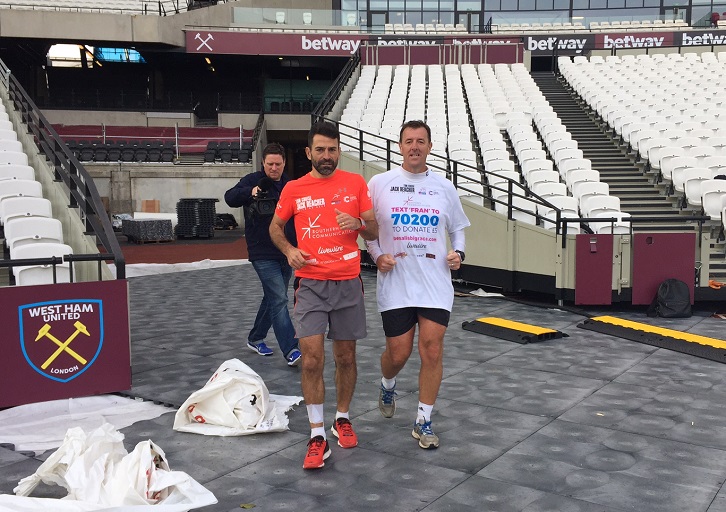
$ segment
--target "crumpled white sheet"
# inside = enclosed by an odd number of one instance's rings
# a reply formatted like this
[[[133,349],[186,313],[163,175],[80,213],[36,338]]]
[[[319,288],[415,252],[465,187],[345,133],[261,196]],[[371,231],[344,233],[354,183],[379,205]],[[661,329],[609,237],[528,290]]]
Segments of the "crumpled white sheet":
[[[503,294],[494,292],[487,292],[480,288],[479,289],[473,290],[468,293],[471,295],[473,295],[481,297],[503,297]]]
[[[206,259],[201,261],[189,263],[163,264],[150,264],[146,263],[132,264],[125,265],[126,275],[127,278],[149,275],[155,275],[169,273],[214,268],[238,265],[249,264],[249,260],[245,259],[235,260],[214,260]],[[115,278],[116,275],[116,269],[114,264],[110,263],[107,265]]]
[[[171,470],[163,450],[150,440],[139,442],[131,453],[127,453],[123,445],[124,436],[109,424],[105,424],[89,433],[79,428],[69,429],[61,446],[31,475],[22,479],[14,490],[16,496],[0,495],[0,511],[26,512],[69,511],[147,511],[182,512],[217,503],[213,494],[186,473]],[[64,487],[69,493],[64,499],[34,498],[28,497],[41,482]]]
[[[271,432],[280,432],[288,429],[288,419],[285,413],[304,399],[298,396],[271,395],[261,377],[239,359],[231,359],[223,363],[201,389],[192,393],[177,412],[173,428],[179,431],[207,435],[232,436]]]
[[[114,395],[99,395],[93,396],[50,401],[23,405],[0,411],[0,443],[12,443],[16,451],[33,451],[37,454],[60,446],[68,429],[72,427],[80,427],[87,432],[108,423],[119,429],[129,426],[138,421],[153,419],[174,410],[169,408],[146,401],[141,401]]]

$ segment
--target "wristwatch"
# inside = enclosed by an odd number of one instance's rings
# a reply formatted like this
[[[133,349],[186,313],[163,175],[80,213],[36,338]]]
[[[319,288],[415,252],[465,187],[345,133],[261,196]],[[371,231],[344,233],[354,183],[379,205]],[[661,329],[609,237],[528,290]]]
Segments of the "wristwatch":
[[[360,221],[361,225],[358,231],[361,231],[365,229],[366,228],[366,224],[363,218],[361,217],[359,217],[358,220]]]
[[[453,251],[458,254],[460,257],[460,261],[463,263],[465,259],[465,255],[464,251],[458,250]]]

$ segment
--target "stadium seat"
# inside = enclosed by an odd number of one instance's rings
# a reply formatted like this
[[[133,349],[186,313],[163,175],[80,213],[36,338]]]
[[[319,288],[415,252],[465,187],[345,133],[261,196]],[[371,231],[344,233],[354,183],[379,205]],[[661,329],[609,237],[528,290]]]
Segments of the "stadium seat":
[[[514,195],[511,198],[513,208],[512,213],[512,219],[521,222],[534,225],[537,223],[537,218],[535,214],[537,206],[535,202],[530,199]],[[522,191],[516,191],[520,193]]]
[[[702,204],[704,215],[710,216],[714,220],[719,220],[723,209],[726,205],[726,180],[717,179],[719,180],[706,180],[701,182]]]
[[[674,169],[672,176],[673,189],[677,192],[685,194],[685,184],[689,179],[702,180],[711,178],[711,173],[710,169],[703,167],[698,166],[694,167],[681,167]]]
[[[586,169],[576,169],[568,172],[566,185],[571,192],[573,196],[578,197],[581,195],[579,191],[579,185],[588,182],[600,182],[600,176],[598,170]]]
[[[581,203],[581,211],[585,217],[613,217],[622,213],[620,209],[620,200],[618,196],[604,195],[595,195],[586,199],[584,203],[585,212],[582,212],[583,203]]]
[[[560,182],[538,182],[530,187],[533,194],[541,198],[546,199],[552,196],[567,196],[567,188],[565,184]]]
[[[510,171],[515,172],[515,165],[513,161],[507,158],[508,159],[502,159],[490,160],[487,165],[485,171],[489,173],[498,173],[501,171]]]
[[[9,164],[4,165],[0,165],[0,181],[12,179],[35,180],[35,172],[33,168],[27,165]]]
[[[680,172],[683,168],[690,167],[698,167],[698,161],[696,158],[687,156],[679,156],[662,163],[661,172],[663,178],[672,181],[674,171]]]
[[[43,197],[41,183],[34,180],[18,180],[4,180],[0,181],[0,201],[1,201],[9,197]]]
[[[4,233],[7,246],[10,252],[11,257],[14,257],[14,248],[31,243],[63,243],[63,234],[61,222],[57,219],[45,217],[18,217],[9,220],[4,227]]]
[[[534,171],[552,171],[554,167],[552,161],[547,159],[530,159],[521,163],[521,168],[522,174],[526,179],[529,174]]]
[[[486,174],[487,181],[489,186],[493,187],[490,193],[493,199],[500,199],[507,196],[508,184],[509,180],[515,183],[520,183],[520,175],[515,171],[501,170],[503,171],[497,171],[496,174]],[[515,190],[519,188],[515,186]]]
[[[70,265],[68,261],[62,261],[55,266],[55,270],[53,265],[35,265],[14,267],[13,272],[15,276],[16,285],[21,286],[37,285],[59,283],[66,283],[70,282]],[[39,243],[22,245],[15,248],[13,259],[37,259],[54,257],[58,257],[62,258],[67,255],[73,254],[72,248],[68,245],[56,243]]]
[[[546,219],[542,221],[543,228],[553,230],[557,228],[557,214],[560,213],[561,218],[579,218],[578,207],[577,201],[574,197],[568,196],[552,196],[545,199],[553,205],[551,206],[540,204],[537,205],[537,213]],[[579,232],[579,225],[572,223],[568,223],[568,234],[576,234],[575,229]]]
[[[565,183],[569,183],[569,179],[568,176],[572,171],[584,169],[592,169],[592,164],[589,159],[579,158],[573,158],[564,161],[558,166],[558,170],[562,178]]]
[[[122,162],[130,162],[134,161],[135,151],[133,147],[124,147],[121,151],[121,153],[120,158]]]
[[[0,151],[6,151],[23,152],[22,143],[16,140],[4,139],[0,139]]]
[[[585,182],[578,185],[578,195],[576,197],[580,206],[580,211],[583,216],[587,216],[588,209],[587,203],[592,197],[597,196],[609,195],[609,187],[607,183],[601,182]]]
[[[0,201],[0,224],[4,225],[8,220],[18,217],[29,217],[33,216],[48,217],[52,217],[52,210],[50,201],[44,198],[30,197],[10,197]]]
[[[532,171],[525,176],[526,183],[531,189],[536,183],[545,182],[560,183],[560,175],[556,171],[544,170],[535,170],[537,171]]]
[[[707,180],[711,180],[712,176],[710,169],[700,167],[687,169],[683,176],[683,189],[685,198],[688,205],[695,206],[702,206],[702,194],[701,183]]]
[[[612,211],[595,212],[597,213],[590,217],[605,217],[617,219],[613,221],[604,221],[600,222],[592,220],[589,221],[588,224],[592,231],[597,234],[630,234],[631,230],[631,223],[625,220],[626,219],[630,218],[630,215],[624,212],[619,212],[610,210]]]

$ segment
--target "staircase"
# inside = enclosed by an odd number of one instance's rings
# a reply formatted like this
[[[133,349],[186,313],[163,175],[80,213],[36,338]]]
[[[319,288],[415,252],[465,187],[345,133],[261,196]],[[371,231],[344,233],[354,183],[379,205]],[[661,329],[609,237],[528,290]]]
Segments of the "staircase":
[[[591,160],[592,168],[599,171],[601,180],[609,185],[610,194],[620,198],[621,210],[630,214],[633,221],[633,232],[669,231],[674,232],[691,231],[699,227],[696,222],[686,220],[680,221],[673,217],[699,215],[700,212],[678,209],[677,198],[666,196],[663,187],[655,185],[653,179],[644,172],[644,164],[636,162],[637,155],[632,154],[614,138],[612,133],[595,112],[590,111],[571,88],[552,73],[532,73],[532,77],[543,94],[569,131],[586,158]],[[713,232],[710,241],[710,270],[708,278],[726,282],[726,248],[723,242],[716,241],[718,230],[707,222],[704,226],[704,233]]]
[[[204,154],[188,154],[186,155],[180,155],[176,162],[177,165],[190,166],[200,166],[204,164]]]

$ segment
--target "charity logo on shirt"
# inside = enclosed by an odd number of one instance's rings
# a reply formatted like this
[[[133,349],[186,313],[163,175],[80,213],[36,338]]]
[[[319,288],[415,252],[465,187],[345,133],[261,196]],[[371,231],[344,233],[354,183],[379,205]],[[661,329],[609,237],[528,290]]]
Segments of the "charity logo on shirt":
[[[415,186],[411,184],[404,184],[400,185],[392,185],[390,188],[390,192],[411,193],[415,193]]]
[[[296,205],[296,209],[298,212],[301,211],[314,208],[320,208],[325,206],[325,198],[314,198],[311,196],[307,196],[295,199]]]
[[[430,257],[426,252],[427,242],[436,242],[438,238],[441,213],[439,209],[422,205],[417,201],[415,196],[409,196],[402,202],[402,206],[392,206],[390,214],[392,222],[393,240],[399,242],[407,242],[407,252],[411,255],[421,251],[421,256]]]

